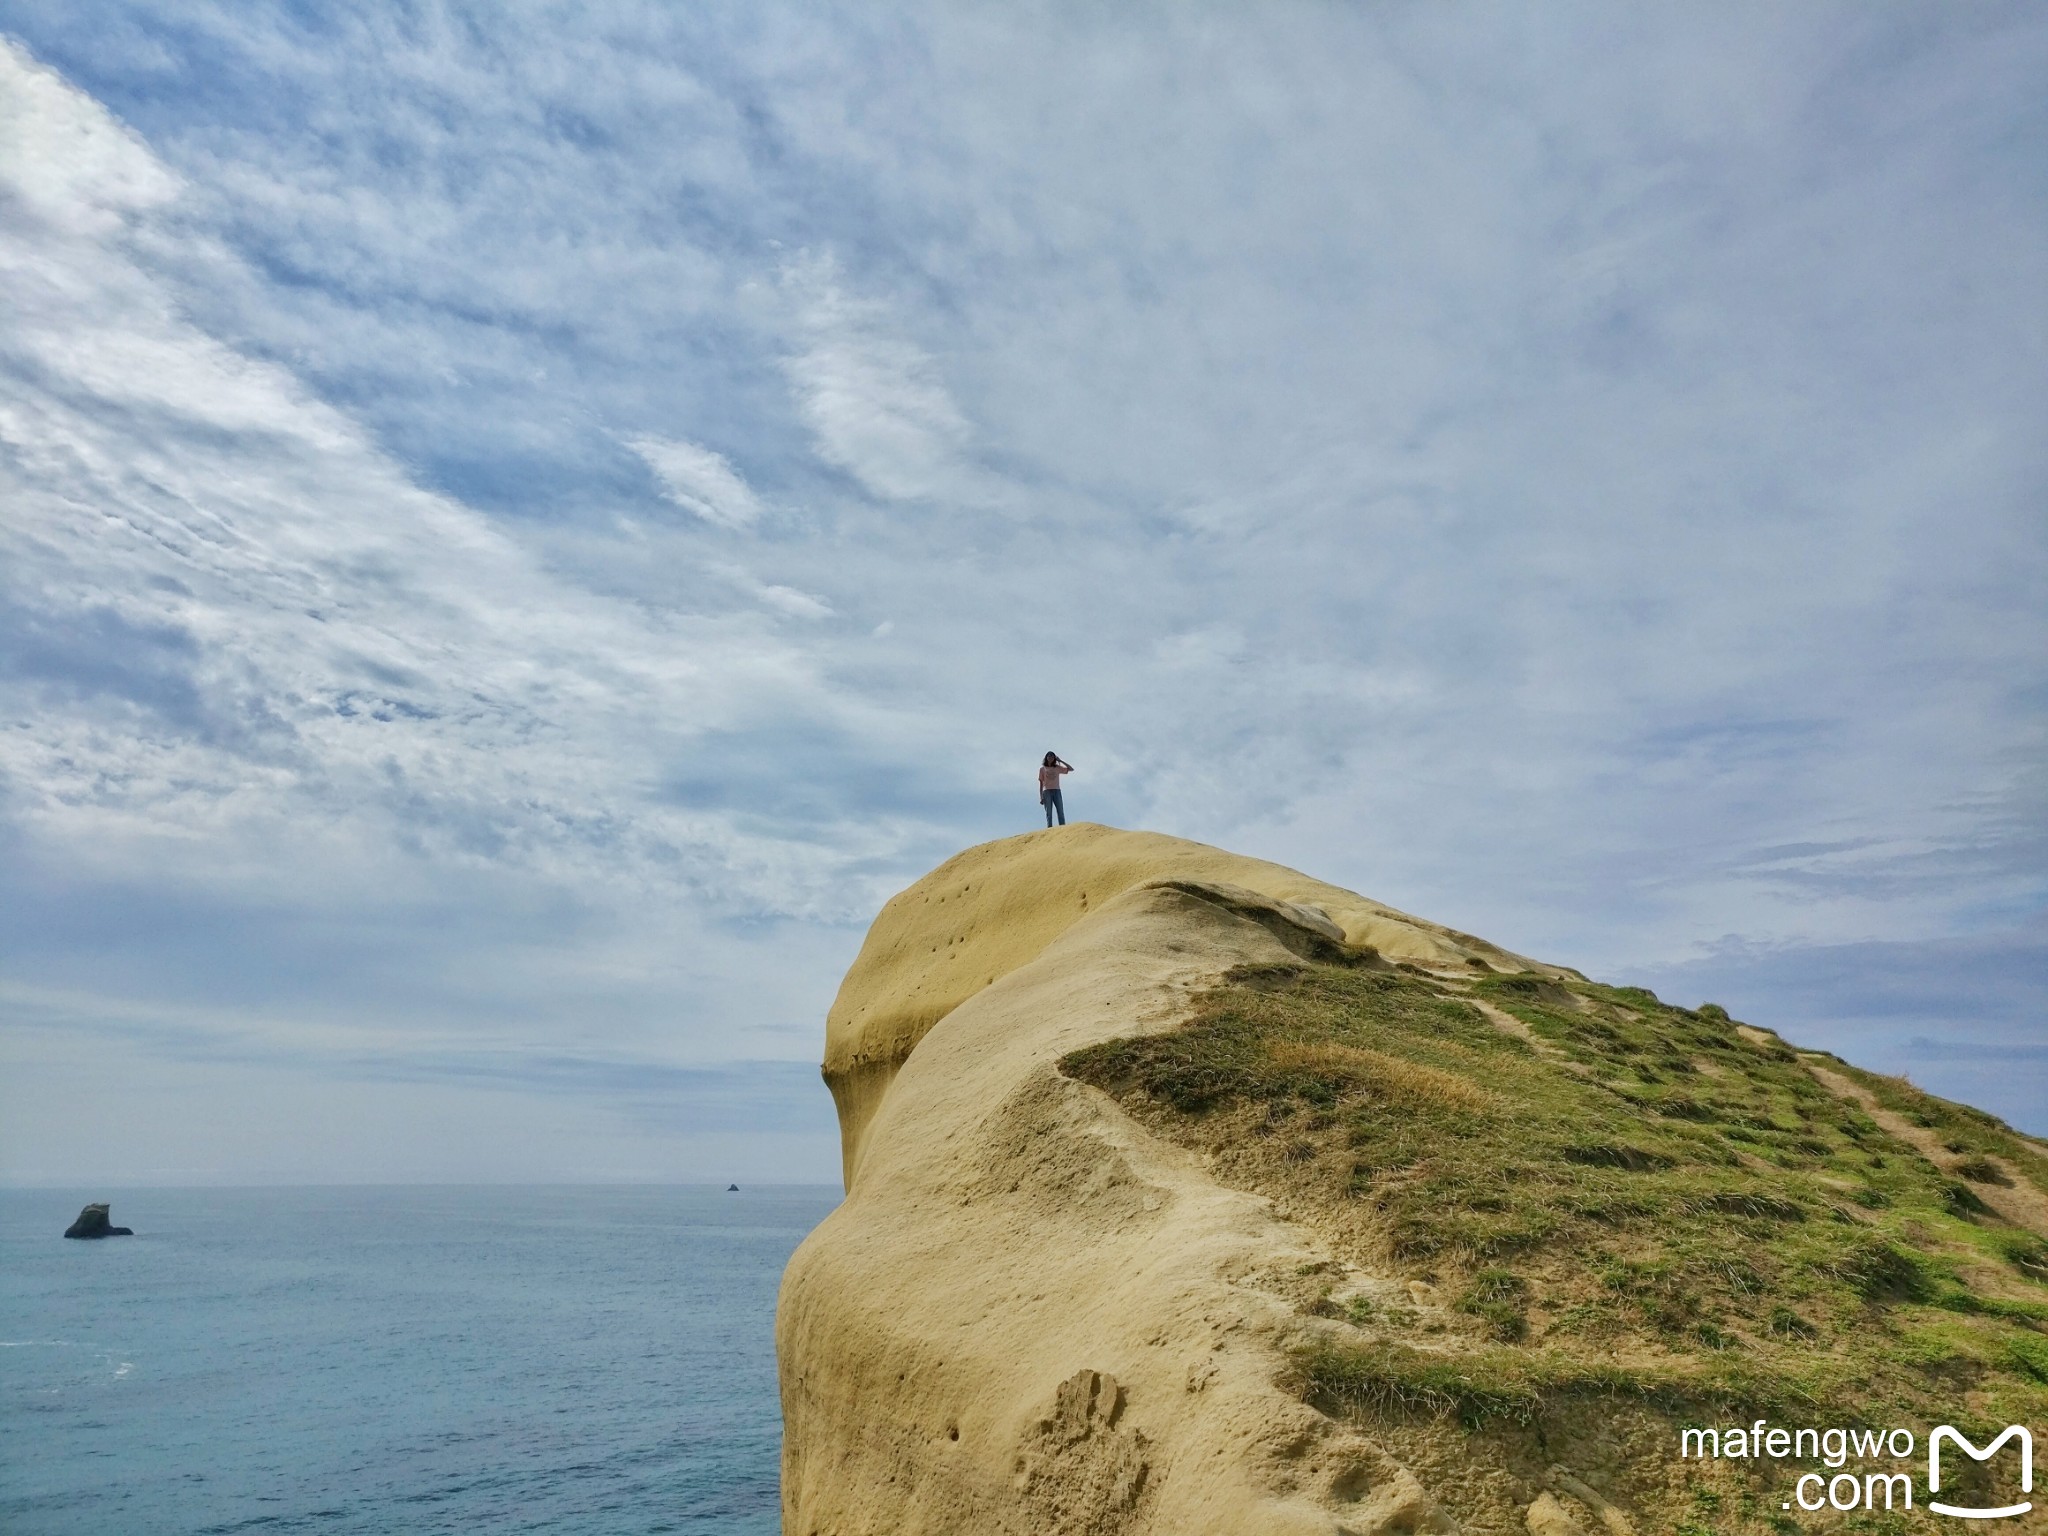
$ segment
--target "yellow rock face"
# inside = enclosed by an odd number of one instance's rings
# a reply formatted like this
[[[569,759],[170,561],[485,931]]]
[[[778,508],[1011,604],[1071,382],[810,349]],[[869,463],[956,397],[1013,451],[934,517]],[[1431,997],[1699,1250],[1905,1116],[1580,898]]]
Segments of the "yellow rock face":
[[[1383,1536],[1456,1530],[1414,1473],[1373,1440],[1308,1407],[1278,1386],[1300,1313],[1273,1279],[1326,1257],[1261,1198],[1218,1185],[1197,1158],[1146,1133],[1106,1096],[1059,1073],[1061,1056],[1099,1041],[1175,1027],[1191,995],[1239,964],[1280,962],[1342,939],[1431,966],[1545,970],[1531,962],[1276,866],[1163,837],[1077,824],[968,850],[892,901],[878,919],[831,1012],[827,1061],[846,1136],[849,1196],[792,1257],[779,1298],[778,1343],[784,1416],[784,1530],[792,1536],[964,1536],[968,1533],[1197,1536]]]
[[[1303,910],[1293,914],[1311,928],[1320,916],[1346,944],[1374,948],[1390,959],[1451,967],[1565,973],[1272,863],[1163,835],[1078,823],[981,845],[961,853],[891,900],[874,923],[829,1012],[823,1071],[840,1113],[845,1181],[851,1189],[864,1130],[903,1062],[934,1024],[996,981],[1035,960],[1069,929],[1137,885],[1177,881],[1236,886]]]
[[[1678,1427],[1717,1422],[1730,1335],[1760,1393],[1847,1380],[1880,1422],[1909,1423],[1933,1397],[1912,1328],[1968,1329],[1985,1374],[1974,1390],[1987,1422],[2021,1421],[2040,1399],[2027,1335],[1995,1303],[2032,1303],[2044,1191],[2035,1142],[1711,1010],[1680,1010],[1513,954],[1273,865],[1162,837],[1075,825],[970,849],[888,903],[846,979],[829,1019],[826,1070],[841,1109],[849,1194],[790,1259],[777,1306],[787,1536],[1446,1536],[1637,1536],[1699,1526],[1763,1533],[1790,1487],[1766,1459],[1687,1459]],[[1486,1326],[1478,1267],[1494,1250],[1395,1245],[1394,1226],[1439,1206],[1453,1218],[1519,1180],[1563,1222],[1589,1192],[1608,1222],[1626,1189],[1605,1171],[1638,1133],[1671,1150],[1635,1225],[1570,1226],[1510,1275],[1530,1296],[1511,1339]],[[1737,1255],[1823,1291],[1826,1316],[1780,1337],[1774,1293],[1745,1287],[1712,1338],[1609,1309],[1601,1329],[1549,1326],[1609,1297],[1617,1252],[1660,1264],[1682,1252]],[[1761,1162],[1687,1130],[1700,1106],[1680,1068],[1712,1082],[1721,1106],[1854,1103],[1835,1160]],[[1273,1029],[1256,1047],[1273,1072],[1326,1069],[1363,1087],[1326,1115],[1305,1094],[1178,1113],[1171,1076],[1116,1067],[1142,1060],[1221,1072],[1261,1019]],[[1840,1275],[1872,1251],[1942,1269],[1977,1308],[1882,1296]],[[1894,1169],[1896,1234],[1873,1251],[1862,1214],[1833,1202],[1856,1164]],[[1152,1042],[1061,1071],[1072,1052],[1207,1021],[1185,1042]],[[1371,1162],[1380,1132],[1443,1136],[1390,1170]],[[1810,1208],[1840,1219],[1798,1229],[1796,1253],[1757,1226]],[[1450,1411],[1526,1385],[1525,1412]],[[1625,1096],[1608,1077],[1626,1069],[1666,1097]],[[1943,1124],[1980,1140],[1967,1175]],[[1983,1192],[1957,1215],[1951,1167]],[[1655,1073],[1620,1066],[1662,1035]],[[1764,1216],[1760,1188],[1803,1179]],[[1482,969],[1550,977],[1478,985]],[[1994,1270],[1979,1226],[2014,1254]],[[1816,1107],[1802,1149],[1831,1133]],[[1230,994],[1196,1004],[1241,966]]]

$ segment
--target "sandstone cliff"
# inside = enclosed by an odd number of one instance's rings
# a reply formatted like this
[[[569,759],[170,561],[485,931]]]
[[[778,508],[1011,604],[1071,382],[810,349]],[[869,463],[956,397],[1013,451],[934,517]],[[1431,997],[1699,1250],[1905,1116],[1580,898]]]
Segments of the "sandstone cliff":
[[[1077,824],[968,850],[893,900],[879,917],[829,1016],[825,1071],[840,1109],[849,1197],[791,1259],[779,1306],[785,1530],[793,1536],[917,1533],[1283,1533],[1741,1531],[1776,1529],[1779,1467],[1679,1462],[1676,1428],[1767,1410],[1824,1417],[1847,1401],[1972,1423],[2048,1409],[2048,1253],[2043,1148],[1993,1121],[1727,1020],[1592,983],[1278,867],[1167,838]]]

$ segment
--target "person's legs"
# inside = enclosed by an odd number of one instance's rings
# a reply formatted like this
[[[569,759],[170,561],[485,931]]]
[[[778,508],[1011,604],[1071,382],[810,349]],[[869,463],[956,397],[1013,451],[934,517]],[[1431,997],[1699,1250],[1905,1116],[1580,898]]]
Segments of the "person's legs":
[[[1059,824],[1063,826],[1066,822],[1064,811],[1062,790],[1056,786],[1050,792],[1052,807],[1057,810]]]
[[[1047,828],[1054,826],[1054,801],[1055,791],[1047,790],[1041,790],[1041,804],[1045,813]]]

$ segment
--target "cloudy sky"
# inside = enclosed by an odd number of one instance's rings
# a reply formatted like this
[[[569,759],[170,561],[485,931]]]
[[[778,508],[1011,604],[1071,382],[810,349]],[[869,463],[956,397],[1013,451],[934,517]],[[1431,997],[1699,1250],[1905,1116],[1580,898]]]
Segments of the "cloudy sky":
[[[1071,6],[0,4],[0,1181],[46,1184],[387,1179],[819,1179],[837,1176],[830,1106],[815,1076],[825,1008],[878,902],[957,848],[1034,825],[1033,762],[1049,746],[1075,763],[1070,810],[1265,855],[1521,950],[1742,1016],[2048,1130],[2048,15],[2034,5],[1470,6],[1453,3]]]

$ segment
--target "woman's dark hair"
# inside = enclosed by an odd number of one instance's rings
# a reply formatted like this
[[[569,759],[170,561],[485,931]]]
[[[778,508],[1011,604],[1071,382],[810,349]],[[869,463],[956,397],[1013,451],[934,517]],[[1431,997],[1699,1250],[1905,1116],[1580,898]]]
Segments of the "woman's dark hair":
[[[1049,751],[1045,754],[1043,761],[1042,766],[1054,766],[1059,760],[1055,752]]]

